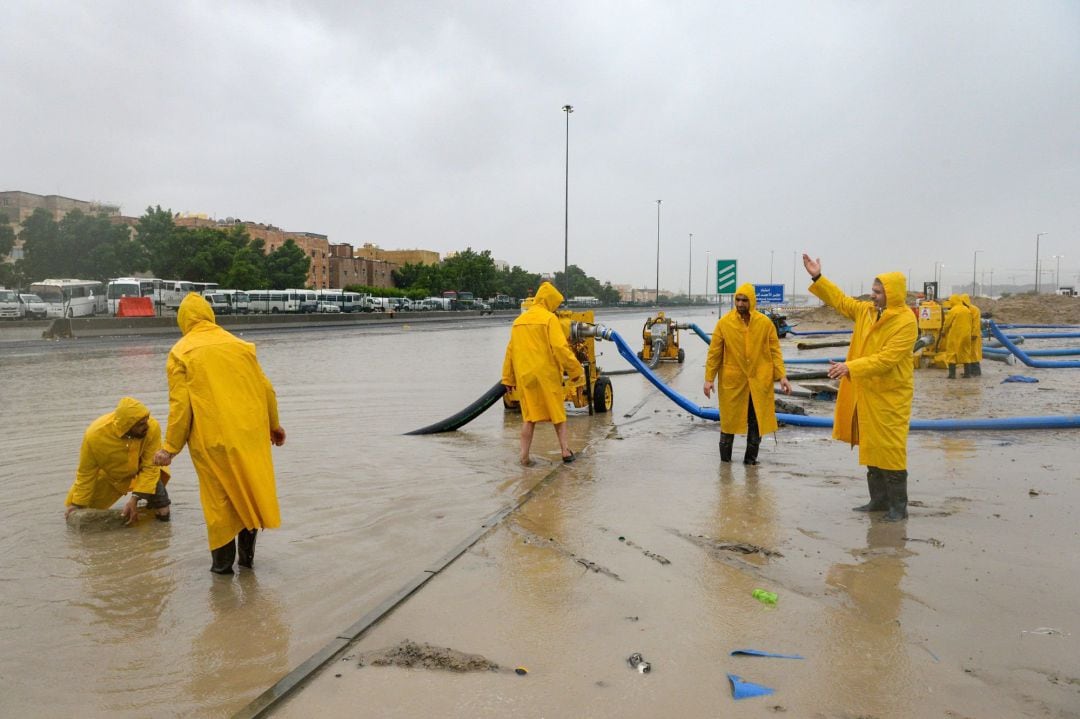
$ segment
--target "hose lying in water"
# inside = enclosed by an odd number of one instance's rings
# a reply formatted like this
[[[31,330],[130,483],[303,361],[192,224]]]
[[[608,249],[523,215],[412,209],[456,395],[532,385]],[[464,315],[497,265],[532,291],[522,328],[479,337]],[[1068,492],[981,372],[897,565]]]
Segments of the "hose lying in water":
[[[1018,338],[1023,337],[1030,340],[1047,339],[1080,338],[1080,332],[1040,332],[1036,333],[1026,333],[1023,335],[1006,335],[1010,340],[1014,340]]]
[[[800,350],[825,348],[836,347],[842,347],[849,346],[850,342],[838,340],[837,341],[815,342],[798,342],[795,347]]]
[[[911,420],[910,430],[958,431],[965,430],[1074,429],[1080,429],[1080,415],[1065,415],[1061,416],[992,418],[982,419],[949,419]],[[695,404],[665,384],[637,358],[635,353],[618,333],[611,331],[603,337],[614,342],[620,354],[666,396],[693,416],[719,422],[719,410],[714,407],[705,407]],[[789,426],[831,428],[834,420],[830,417],[804,416],[777,412],[777,420]]]
[[[848,334],[852,334],[852,330],[828,330],[806,331],[799,332],[790,327],[785,331],[789,334],[796,336],[832,335]]]
[[[1035,360],[1027,353],[1017,347],[997,325],[991,320],[988,325],[991,334],[1006,348],[1023,363],[1028,366],[1038,368],[1080,368],[1080,360]],[[1032,337],[1028,335],[1028,340]]]
[[[425,435],[453,431],[468,423],[480,415],[501,398],[505,393],[506,389],[499,381],[489,389],[479,398],[462,410],[451,416],[439,422],[406,433],[406,435]]]
[[[821,358],[796,358],[792,359],[784,358],[785,365],[792,364],[826,364],[830,361],[842,362],[846,359],[842,357],[823,357]],[[711,343],[711,336],[707,334],[696,324],[691,324],[690,329],[707,343]]]

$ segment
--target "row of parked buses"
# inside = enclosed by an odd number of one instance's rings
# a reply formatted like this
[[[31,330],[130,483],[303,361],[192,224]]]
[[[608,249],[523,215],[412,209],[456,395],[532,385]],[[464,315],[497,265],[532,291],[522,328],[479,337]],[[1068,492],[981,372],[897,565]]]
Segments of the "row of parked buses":
[[[296,289],[274,290],[248,290],[222,289],[215,283],[125,277],[104,282],[75,279],[47,279],[30,285],[29,292],[41,299],[50,318],[79,317],[117,313],[121,299],[128,297],[150,297],[157,313],[175,312],[186,295],[194,291],[206,298],[217,314],[246,314],[250,313],[283,314],[325,312],[388,312],[475,309],[487,310],[501,305],[497,301],[487,304],[474,300],[470,293],[444,293],[444,297],[432,297],[422,300],[380,297],[337,289],[321,290]]]

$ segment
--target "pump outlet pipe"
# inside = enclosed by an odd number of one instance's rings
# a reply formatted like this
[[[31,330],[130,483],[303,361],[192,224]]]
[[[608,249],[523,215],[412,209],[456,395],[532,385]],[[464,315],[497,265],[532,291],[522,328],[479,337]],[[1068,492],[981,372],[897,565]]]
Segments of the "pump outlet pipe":
[[[990,320],[988,325],[990,332],[996,339],[1025,365],[1036,368],[1080,368],[1080,360],[1036,360],[1013,343],[1005,333],[998,327],[994,321]],[[1027,336],[1028,340],[1032,338],[1031,334]]]

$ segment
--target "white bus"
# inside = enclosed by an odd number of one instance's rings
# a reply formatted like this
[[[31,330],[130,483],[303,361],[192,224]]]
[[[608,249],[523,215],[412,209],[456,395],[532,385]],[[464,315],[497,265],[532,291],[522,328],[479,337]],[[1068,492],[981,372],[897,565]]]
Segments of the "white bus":
[[[318,302],[330,302],[338,305],[342,312],[355,312],[362,311],[362,302],[365,295],[354,292],[344,291],[340,289],[326,289],[317,291]]]
[[[249,290],[247,292],[250,312],[267,314],[290,313],[300,312],[300,300],[293,290]]]
[[[298,307],[297,311],[305,313],[312,313],[317,311],[318,299],[316,291],[303,289],[288,289],[284,291],[297,297]]]
[[[220,289],[215,291],[215,294],[224,295],[229,305],[232,314],[248,314],[250,311],[250,300],[247,292],[231,289]]]
[[[29,292],[41,298],[48,308],[48,317],[52,318],[89,316],[106,313],[108,309],[105,288],[102,282],[76,279],[47,279],[30,285]]]
[[[174,311],[178,309],[179,305],[187,294],[193,291],[192,282],[177,280],[164,280],[162,283],[161,293],[165,307]]]
[[[164,293],[162,280],[154,278],[138,278],[126,277],[112,280],[108,282],[106,293],[108,311],[110,315],[115,315],[119,307],[119,300],[124,297],[150,297],[156,308],[164,304]]]

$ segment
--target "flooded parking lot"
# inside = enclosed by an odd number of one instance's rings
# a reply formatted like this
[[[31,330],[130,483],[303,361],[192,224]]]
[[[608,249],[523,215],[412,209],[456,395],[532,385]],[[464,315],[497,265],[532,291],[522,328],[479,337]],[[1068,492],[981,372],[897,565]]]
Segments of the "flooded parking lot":
[[[5,599],[0,615],[2,714],[12,716],[223,716],[239,709],[474,530],[480,521],[543,481],[534,498],[369,636],[357,651],[389,647],[406,637],[479,653],[500,664],[529,664],[528,684],[498,673],[446,681],[419,670],[368,667],[299,697],[282,711],[310,715],[359,696],[381,716],[480,716],[511,708],[519,716],[713,715],[726,695],[720,649],[738,644],[797,649],[809,659],[796,675],[765,667],[763,681],[786,687],[777,705],[835,715],[903,716],[903,705],[959,716],[1076,716],[1080,695],[1075,599],[1080,583],[1075,507],[1080,497],[1076,432],[913,433],[910,439],[912,518],[892,532],[848,511],[866,492],[854,454],[822,430],[786,428],[763,442],[761,467],[719,466],[716,425],[689,417],[637,375],[614,376],[615,410],[609,415],[571,415],[571,446],[585,449],[579,462],[562,469],[553,432],[541,426],[534,447],[540,466],[523,470],[515,464],[519,417],[495,407],[457,433],[422,437],[401,436],[466,406],[498,379],[511,318],[470,321],[248,333],[276,390],[289,443],[274,452],[283,526],[260,536],[256,570],[225,579],[211,575],[195,475],[185,452],[173,464],[173,521],[108,532],[75,532],[63,524],[63,505],[85,426],[126,394],[142,400],[163,423],[167,415],[164,360],[174,338],[128,338],[0,345],[5,432],[0,435],[0,567]],[[1076,370],[1022,370],[1041,381],[1033,386],[999,383],[1017,369],[986,361],[982,380],[947,382],[942,371],[918,372],[914,417],[1075,414],[1080,403]],[[699,402],[706,344],[683,332],[686,365],[664,364],[658,372],[677,390]],[[640,650],[656,664],[648,685],[628,683],[624,656]],[[636,345],[646,313],[599,317]],[[775,549],[782,557],[736,557],[716,545],[734,541]],[[782,605],[768,613],[746,595],[762,583],[780,591]],[[600,344],[604,369],[627,367],[610,344]],[[678,316],[710,330],[715,315]],[[831,414],[831,404],[806,402],[810,413]],[[785,340],[786,357],[800,354]]]

